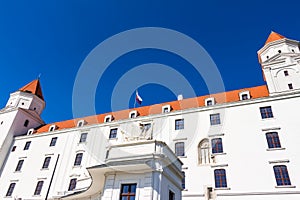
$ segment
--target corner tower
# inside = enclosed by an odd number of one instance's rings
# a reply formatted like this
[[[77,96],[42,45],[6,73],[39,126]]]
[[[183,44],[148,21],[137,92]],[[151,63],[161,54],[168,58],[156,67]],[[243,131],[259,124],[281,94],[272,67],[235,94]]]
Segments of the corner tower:
[[[36,128],[44,124],[44,122],[41,118],[41,114],[45,106],[45,103],[42,92],[40,82],[39,80],[34,80],[21,88],[17,91],[10,94],[10,97],[5,107],[0,110],[0,176],[1,174],[1,169],[12,146],[14,136],[25,135],[31,132],[27,131],[30,129]]]
[[[272,31],[264,45],[258,52],[258,58],[262,68],[264,77],[268,87],[270,95],[274,95],[283,93],[292,92],[296,90],[300,90],[300,58],[299,41],[289,39],[277,33]]]

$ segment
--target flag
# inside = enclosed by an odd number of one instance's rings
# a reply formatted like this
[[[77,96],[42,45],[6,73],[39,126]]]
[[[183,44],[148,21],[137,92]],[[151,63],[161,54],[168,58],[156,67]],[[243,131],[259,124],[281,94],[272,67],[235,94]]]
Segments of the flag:
[[[138,91],[136,91],[136,95],[135,99],[138,104],[141,105],[142,101],[143,101],[141,97],[139,96]]]

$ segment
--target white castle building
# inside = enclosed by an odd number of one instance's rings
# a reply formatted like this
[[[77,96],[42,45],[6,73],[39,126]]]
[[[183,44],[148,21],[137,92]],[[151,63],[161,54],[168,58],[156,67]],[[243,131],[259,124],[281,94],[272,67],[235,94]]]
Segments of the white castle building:
[[[300,57],[299,42],[272,32],[264,46],[258,51],[258,55],[266,85],[232,91],[137,108],[48,124],[44,123],[40,116],[45,106],[44,100],[39,80],[35,80],[11,94],[6,106],[0,112],[0,198],[5,200],[70,199],[86,200],[90,199],[113,200],[244,200],[300,200],[300,134],[299,130],[300,119],[296,116],[300,109]]]

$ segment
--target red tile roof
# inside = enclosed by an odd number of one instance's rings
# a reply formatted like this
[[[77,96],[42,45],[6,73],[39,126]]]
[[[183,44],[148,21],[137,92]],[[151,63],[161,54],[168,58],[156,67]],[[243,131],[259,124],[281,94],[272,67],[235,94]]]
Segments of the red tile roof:
[[[265,43],[265,45],[271,42],[285,38],[285,37],[277,33],[272,31],[267,40]]]
[[[42,99],[43,101],[44,99],[44,97],[43,96],[41,87],[40,82],[38,79],[36,79],[19,89],[19,91],[26,92],[28,92],[36,95]]]
[[[217,104],[219,104],[239,101],[239,93],[243,91],[249,91],[252,99],[260,98],[270,96],[268,91],[267,86],[263,85],[264,86],[259,86],[226,92],[203,96],[175,101],[152,105],[150,106],[145,106],[133,109],[124,110],[92,116],[75,119],[47,124],[37,129],[37,131],[35,134],[46,132],[48,132],[50,126],[54,124],[58,127],[56,130],[60,130],[65,129],[76,127],[78,121],[82,119],[86,121],[88,125],[95,124],[103,123],[106,115],[112,115],[115,121],[129,118],[129,114],[132,110],[136,110],[138,112],[138,116],[146,116],[154,114],[159,114],[162,110],[162,106],[167,105],[171,105],[172,111],[185,110],[185,109],[201,107],[205,106],[205,99],[210,97],[214,97]]]

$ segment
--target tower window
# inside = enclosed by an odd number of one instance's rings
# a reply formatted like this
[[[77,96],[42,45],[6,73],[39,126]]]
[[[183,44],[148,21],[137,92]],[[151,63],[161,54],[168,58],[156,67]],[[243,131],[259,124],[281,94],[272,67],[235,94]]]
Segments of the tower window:
[[[269,132],[271,133],[266,133],[266,137],[268,145],[268,148],[281,148],[281,146],[278,134],[277,132]]]
[[[68,191],[73,191],[76,187],[77,180],[78,179],[74,178],[70,180]]]
[[[15,171],[21,171],[24,161],[25,160],[19,160],[16,168]]]
[[[184,129],[184,119],[176,119],[175,122],[175,130],[179,130]]]
[[[110,129],[109,139],[112,139],[117,137],[117,130],[119,129],[116,128],[112,128],[114,129]]]
[[[27,141],[24,147],[24,150],[28,150],[30,146],[31,142],[32,141],[28,141],[28,143]]]
[[[8,190],[6,194],[6,197],[8,197],[12,196],[12,194],[14,190],[16,183],[11,183],[9,186]]]
[[[291,89],[293,89],[293,86],[291,82],[289,85],[288,83],[288,88]]]
[[[175,144],[175,155],[178,156],[184,156],[185,154],[184,142],[178,142],[176,143]]]
[[[169,200],[175,200],[175,193],[173,191],[169,190]]]
[[[267,59],[269,59],[269,56],[266,56]]]
[[[292,52],[295,53],[294,49],[292,49]]]
[[[285,165],[278,165],[273,167],[276,180],[277,186],[290,185],[291,185],[291,184],[287,168]]]
[[[215,187],[218,188],[226,188],[227,186],[226,173],[225,169],[216,169],[215,171],[214,169],[215,183]]]
[[[220,114],[218,113],[214,114],[211,114],[210,117],[210,124],[212,125],[216,125],[221,124],[220,118]]]
[[[130,200],[128,199],[132,200],[130,199],[134,200],[136,195],[136,190],[137,184],[122,184],[121,187],[120,200]]]
[[[222,140],[221,138],[214,138],[216,139],[212,139],[211,144],[212,142],[212,153],[223,153],[223,149]]]
[[[29,120],[25,120],[24,125],[24,127],[27,127],[29,124]]]
[[[57,137],[54,137],[51,139],[50,146],[55,146],[57,141]]]
[[[260,111],[262,119],[269,118],[273,118],[273,115],[271,106],[266,106],[268,107],[260,107]]]
[[[16,146],[13,146],[11,151],[14,152],[16,150]]]
[[[82,159],[83,155],[83,153],[78,153],[77,155],[76,153],[75,163],[74,161],[74,166],[80,166],[81,164]]]
[[[43,164],[42,169],[47,169],[49,166],[51,159],[51,157],[46,157]]]
[[[35,195],[40,195],[43,185],[44,181],[38,181],[37,186],[36,184],[36,188],[34,194]]]
[[[281,53],[281,50],[278,50],[278,53]]]
[[[285,70],[284,73],[285,76],[289,76],[289,74],[287,70]]]
[[[278,135],[278,133],[276,132],[269,132],[271,133],[267,133],[266,136],[268,144],[268,146],[270,149],[273,148],[279,148],[281,147],[280,142]]]
[[[87,133],[82,133],[80,137],[79,143],[86,142],[87,137]]]

